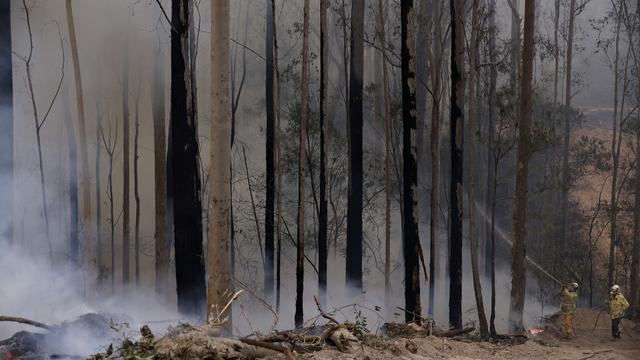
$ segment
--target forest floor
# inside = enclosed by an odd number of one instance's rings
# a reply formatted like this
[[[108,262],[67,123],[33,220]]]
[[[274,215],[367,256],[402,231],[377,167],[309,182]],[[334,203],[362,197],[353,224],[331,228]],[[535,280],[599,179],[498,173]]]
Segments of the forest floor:
[[[355,359],[454,359],[458,360],[477,359],[562,359],[571,360],[640,359],[640,323],[624,319],[622,340],[613,342],[611,338],[610,319],[606,313],[601,314],[594,330],[599,311],[587,309],[579,309],[575,319],[575,327],[576,337],[568,340],[562,337],[562,318],[557,315],[548,319],[543,333],[532,337],[523,344],[478,342],[465,337],[457,338],[420,337],[388,339],[382,340],[383,346],[363,346],[360,351],[352,354],[345,354],[333,349],[327,349],[301,357],[308,359],[328,360]]]
[[[155,336],[147,326],[143,326],[138,336],[116,340],[103,352],[88,358],[94,360],[146,359],[160,360],[179,359],[183,360],[208,359],[308,359],[331,360],[354,359],[454,359],[458,360],[479,359],[564,359],[569,360],[640,359],[640,323],[629,320],[623,322],[622,341],[612,341],[610,334],[610,320],[605,312],[598,317],[598,310],[579,309],[575,319],[576,337],[568,340],[563,338],[561,328],[563,319],[557,314],[548,319],[540,333],[527,336],[505,337],[498,342],[480,342],[476,333],[469,327],[464,334],[433,330],[439,336],[428,336],[429,329],[414,325],[386,324],[383,331],[384,336],[369,334],[357,323],[338,323],[329,314],[322,314],[330,323],[297,331],[281,332],[247,338],[221,338],[220,327],[200,327],[183,324],[169,328],[166,334]],[[96,314],[87,314],[73,321],[47,327],[47,333],[18,332],[11,338],[0,342],[0,360],[35,359],[57,358],[62,359],[83,359],[83,356],[58,355],[73,351],[69,344],[86,343],[90,338],[105,339],[107,333],[113,330],[113,321]],[[103,347],[105,340],[99,340]]]

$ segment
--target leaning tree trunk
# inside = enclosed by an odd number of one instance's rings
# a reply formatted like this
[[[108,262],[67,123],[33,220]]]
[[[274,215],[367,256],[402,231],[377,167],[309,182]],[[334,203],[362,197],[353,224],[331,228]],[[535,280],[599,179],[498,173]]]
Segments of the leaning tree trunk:
[[[391,276],[391,191],[391,127],[390,99],[389,90],[389,78],[387,65],[385,17],[383,4],[383,0],[379,0],[378,5],[379,27],[378,31],[382,50],[383,92],[384,98],[384,117],[385,139],[385,236],[385,263],[384,267],[385,295],[385,305],[390,312],[392,301]]]
[[[123,130],[123,182],[122,193],[123,197],[122,222],[123,229],[122,250],[122,282],[125,289],[128,285],[130,280],[130,155],[129,150],[130,146],[129,142],[130,130],[129,117],[130,119],[129,98],[129,37],[125,34],[124,68],[122,82],[122,108]]]
[[[205,312],[206,294],[205,269],[203,257],[201,188],[197,131],[197,125],[191,104],[192,99],[189,64],[189,0],[174,0],[172,4],[171,47],[171,157],[172,184],[171,199],[173,203],[173,218],[176,276],[176,286],[179,311],[185,315],[202,318]]]
[[[450,0],[451,42],[451,69],[450,134],[451,163],[450,188],[449,238],[449,276],[450,280],[449,299],[449,323],[452,328],[462,329],[462,235],[463,193],[462,187],[463,175],[463,134],[464,118],[463,114],[465,85],[464,84],[464,0]]]
[[[96,261],[95,260],[96,253],[93,241],[93,230],[91,224],[91,208],[90,185],[89,163],[88,156],[88,145],[85,116],[81,74],[73,12],[71,0],[66,0],[66,11],[68,26],[70,47],[74,72],[75,88],[78,122],[80,153],[80,180],[82,195],[82,215],[80,216],[82,236],[84,242],[85,256],[84,261],[89,275],[86,279],[91,279],[95,278],[92,274]],[[89,281],[88,288],[92,287],[91,280]]]
[[[308,114],[309,106],[308,108],[309,95],[308,91],[309,73],[308,63],[309,51],[308,39],[309,27],[309,0],[305,0],[303,12],[303,37],[301,87],[301,107],[299,131],[298,177],[297,237],[296,278],[296,299],[294,320],[296,328],[302,328],[303,322],[304,259],[305,229],[305,162]]]
[[[476,141],[477,131],[476,127],[477,109],[477,83],[476,83],[478,71],[477,54],[476,50],[479,46],[479,38],[478,34],[480,5],[480,0],[473,0],[471,44],[469,64],[470,64],[468,112],[468,127],[470,131],[468,138],[469,143],[467,152],[469,168],[468,177],[469,225],[470,248],[472,269],[473,284],[479,323],[481,337],[484,339],[488,338],[489,332],[484,307],[478,260],[478,234],[476,224],[476,207],[475,184],[476,166],[475,161]]]
[[[349,125],[350,166],[348,194],[347,224],[346,265],[346,286],[356,293],[362,292],[362,249],[363,229],[362,225],[363,167],[362,161],[363,133],[363,64],[364,8],[364,0],[353,0],[351,11],[351,30],[349,104]]]
[[[569,167],[571,116],[570,105],[571,107],[572,71],[572,63],[573,41],[576,2],[577,0],[571,0],[570,7],[568,35],[567,39],[566,62],[565,104],[564,134],[563,153],[562,178],[561,222],[561,230],[562,232],[558,252],[561,260],[565,255],[567,239],[569,234],[568,217],[569,193]],[[610,265],[609,274],[609,283],[612,283],[613,272]]]
[[[231,67],[230,62],[230,5],[228,0],[221,0],[212,3],[211,16],[211,81],[212,85],[211,98],[211,137],[212,141],[210,175],[210,202],[208,242],[208,311],[209,319],[213,316],[230,317],[224,325],[225,332],[232,333],[231,310],[220,314],[229,297],[228,291],[232,288],[230,266],[230,189],[228,185],[230,180],[231,150],[230,140],[231,136],[231,105],[230,82]]]
[[[405,295],[405,321],[420,323],[421,319],[420,279],[419,256],[420,248],[418,228],[418,221],[417,154],[417,138],[416,130],[417,122],[416,99],[416,49],[414,29],[416,22],[416,13],[414,7],[413,0],[403,0],[401,4],[401,37],[402,41],[401,50],[402,98],[403,130],[403,190],[404,224],[403,247]]]
[[[154,178],[155,216],[155,288],[157,293],[165,299],[169,294],[169,278],[170,246],[167,236],[168,229],[167,220],[167,215],[166,144],[165,96],[164,71],[163,67],[164,61],[164,53],[159,45],[154,55],[153,62],[152,103],[154,147]]]
[[[13,105],[12,53],[11,51],[0,51],[0,169],[2,169],[0,176],[0,204],[3,204],[3,215],[0,219],[0,243],[5,241],[9,244],[13,244],[13,215],[14,193],[14,145],[13,138],[14,134]],[[11,20],[10,1],[0,1],[0,49],[11,49]]]
[[[318,291],[321,305],[326,307],[327,277],[327,234],[328,222],[327,186],[326,163],[327,165],[326,142],[325,136],[327,125],[326,113],[327,107],[327,94],[326,94],[328,79],[326,58],[327,40],[327,15],[329,4],[329,0],[321,0],[320,7],[320,94],[320,186],[320,202],[318,232],[318,261],[319,265],[318,284]]]
[[[534,52],[534,40],[535,0],[525,0],[524,36],[520,90],[519,121],[518,126],[516,181],[514,218],[514,241],[512,251],[512,268],[511,301],[509,317],[509,324],[511,329],[518,332],[523,331],[523,312],[525,299],[526,281],[526,247],[527,225],[527,187],[528,165],[530,150],[530,127],[533,103],[532,85]]]

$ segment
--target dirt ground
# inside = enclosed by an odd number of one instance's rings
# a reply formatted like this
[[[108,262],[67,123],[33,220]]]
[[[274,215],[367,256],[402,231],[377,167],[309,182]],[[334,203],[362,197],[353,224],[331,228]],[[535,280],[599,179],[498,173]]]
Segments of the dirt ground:
[[[352,354],[341,353],[336,350],[325,350],[311,354],[299,355],[299,358],[328,360],[353,359],[452,359],[460,360],[477,359],[551,359],[584,360],[588,359],[603,360],[607,359],[640,360],[640,324],[625,319],[622,341],[611,341],[610,328],[610,319],[605,312],[600,317],[596,328],[592,333],[598,312],[581,308],[576,315],[575,325],[576,339],[564,340],[560,334],[561,319],[557,317],[550,319],[547,323],[545,332],[536,338],[520,345],[503,345],[488,343],[471,342],[465,339],[443,339],[434,337],[381,340],[380,343],[362,346]]]

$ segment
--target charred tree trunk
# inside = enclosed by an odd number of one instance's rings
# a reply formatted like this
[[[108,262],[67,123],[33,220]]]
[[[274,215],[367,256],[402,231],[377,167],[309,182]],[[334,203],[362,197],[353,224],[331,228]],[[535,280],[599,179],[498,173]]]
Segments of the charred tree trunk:
[[[192,99],[189,64],[189,0],[174,0],[172,4],[171,50],[171,150],[173,215],[177,294],[179,311],[183,314],[199,318],[203,317],[206,298],[205,269],[203,260],[201,186],[198,158],[199,154],[196,121],[190,105]]]
[[[526,285],[526,258],[527,216],[527,187],[528,165],[530,150],[530,126],[532,115],[533,99],[532,86],[534,51],[534,42],[535,0],[525,0],[524,36],[520,90],[519,119],[516,162],[516,181],[514,218],[514,241],[512,251],[512,278],[511,301],[509,317],[509,324],[511,329],[518,332],[523,331],[523,314]]]
[[[481,337],[484,339],[488,338],[489,332],[484,307],[482,289],[480,278],[480,272],[478,262],[478,233],[476,223],[476,203],[475,186],[476,166],[475,162],[476,150],[476,138],[478,131],[476,127],[477,109],[477,78],[478,72],[477,53],[476,49],[480,46],[478,33],[480,12],[480,0],[473,0],[472,12],[471,37],[471,47],[469,51],[470,74],[469,79],[468,120],[469,135],[468,138],[469,143],[467,153],[469,157],[468,188],[470,253],[471,259],[473,284],[479,323]]]
[[[449,276],[450,280],[449,299],[449,323],[452,328],[462,329],[462,236],[463,196],[462,184],[463,178],[463,134],[464,118],[463,114],[465,85],[464,80],[464,43],[465,13],[463,0],[450,0],[451,42],[451,69],[450,134],[451,164],[450,187],[449,240]]]
[[[510,49],[511,53],[510,60],[510,81],[512,96],[517,99],[518,84],[521,58],[520,57],[520,23],[519,8],[520,0],[508,0],[508,5],[511,15],[511,30]]]
[[[323,307],[326,307],[327,277],[327,257],[328,215],[327,192],[327,177],[326,173],[327,157],[327,148],[325,135],[327,124],[326,114],[327,108],[327,87],[328,79],[326,58],[327,44],[327,14],[329,6],[329,0],[321,0],[320,7],[320,103],[320,201],[318,233],[318,261],[319,265],[318,288],[320,303]]]
[[[432,109],[431,119],[432,123],[430,135],[431,171],[430,212],[430,224],[429,233],[430,249],[429,272],[430,276],[429,281],[429,300],[428,315],[433,318],[435,307],[435,289],[437,260],[438,228],[440,212],[439,204],[440,192],[440,156],[441,109],[442,91],[443,42],[442,33],[443,2],[439,0],[435,0],[434,13],[434,38],[431,64],[432,104]]]
[[[304,259],[305,229],[305,165],[308,112],[308,100],[309,95],[308,91],[309,73],[308,63],[309,51],[308,39],[309,27],[309,0],[304,0],[303,19],[303,45],[302,54],[301,109],[299,131],[298,178],[297,248],[296,267],[296,295],[295,324],[296,328],[302,328],[303,322]]]
[[[417,154],[417,141],[416,131],[417,121],[416,98],[416,47],[414,30],[416,23],[416,12],[414,8],[413,0],[402,0],[401,5],[401,37],[402,41],[401,50],[402,96],[403,131],[403,189],[404,225],[403,246],[405,297],[405,322],[421,322],[420,275],[419,258],[420,246],[418,228],[418,221]]]
[[[631,313],[634,318],[640,317],[640,289],[638,289],[640,282],[640,161],[636,158],[635,200],[634,209],[634,233],[632,251],[631,275],[630,284],[631,294],[630,299],[631,309]],[[636,104],[640,107],[640,59],[638,53],[640,49],[640,36],[638,33],[638,27],[640,27],[640,0],[636,5],[636,26],[635,30],[630,29],[630,47],[634,46],[634,58],[636,70],[637,82]],[[640,128],[636,133],[636,154],[640,156]],[[632,38],[633,31],[635,31],[636,37]]]
[[[383,92],[384,100],[384,117],[385,139],[385,236],[385,263],[384,267],[385,295],[385,305],[390,310],[392,301],[391,276],[391,195],[392,190],[391,177],[391,118],[390,107],[389,78],[387,66],[385,16],[383,0],[379,0],[378,5],[379,9],[379,27],[378,31],[380,39],[382,51]]]
[[[219,313],[229,300],[229,292],[232,287],[230,268],[230,190],[228,185],[230,181],[231,149],[231,105],[230,82],[231,67],[230,62],[230,5],[228,0],[212,2],[211,17],[211,82],[213,87],[211,93],[211,118],[212,122],[211,133],[212,146],[211,151],[210,182],[210,202],[208,242],[208,308],[208,316],[230,317],[224,326],[224,331],[230,334],[232,330],[231,309],[224,313]]]
[[[276,234],[277,245],[276,279],[276,311],[279,312],[280,306],[281,264],[281,239],[282,233],[281,229],[282,205],[282,178],[281,153],[281,139],[280,114],[279,93],[280,89],[279,84],[278,57],[277,32],[277,28],[274,16],[271,26],[273,27],[273,62],[275,77],[274,91],[275,95],[274,103],[276,120],[276,157],[277,179],[276,199],[277,215],[275,228]],[[271,2],[271,12],[275,15],[275,0]]]
[[[130,281],[130,155],[129,151],[130,145],[130,125],[129,120],[130,116],[129,101],[129,38],[127,34],[125,41],[124,62],[122,84],[122,108],[123,130],[123,185],[122,190],[123,198],[122,223],[123,228],[122,251],[122,282],[125,289]]]
[[[113,167],[115,150],[117,143],[117,119],[116,122],[116,126],[115,135],[112,144],[112,136],[111,125],[109,125],[109,133],[107,138],[102,127],[99,128],[101,140],[107,154],[108,160],[108,183],[107,196],[109,203],[109,207],[110,243],[110,269],[111,293],[113,294],[115,290],[115,233],[116,229],[115,224],[114,209],[113,176]]]
[[[356,293],[362,292],[362,258],[363,254],[362,247],[363,231],[362,224],[363,166],[362,162],[363,130],[363,46],[364,26],[364,0],[353,0],[351,11],[351,30],[349,104],[349,128],[350,164],[347,224],[346,265],[346,286]]]
[[[569,231],[568,222],[569,190],[570,177],[569,170],[570,139],[571,135],[571,113],[570,108],[571,104],[572,78],[572,63],[573,41],[575,14],[576,0],[571,0],[570,5],[569,24],[567,41],[566,64],[565,104],[564,134],[563,153],[562,178],[561,220],[561,237],[559,253],[561,259],[565,257],[566,245]],[[609,283],[612,281],[612,273],[610,268]]]
[[[165,299],[169,294],[169,277],[170,245],[167,235],[169,231],[167,221],[167,191],[166,142],[165,88],[164,71],[163,67],[164,61],[164,52],[159,44],[153,60],[152,106],[154,146],[154,175],[155,219],[155,291]]]
[[[0,203],[3,204],[3,215],[0,219],[0,238],[9,244],[13,244],[13,218],[14,190],[14,150],[13,90],[12,67],[12,52],[7,50],[12,49],[11,32],[11,20],[10,1],[0,1],[0,50],[0,85],[0,199]]]
[[[274,78],[273,34],[274,29],[273,24],[274,17],[272,3],[276,0],[272,0],[267,3],[266,10],[267,15],[266,24],[266,86],[265,90],[266,102],[266,186],[265,219],[265,245],[264,294],[267,301],[271,302],[273,297],[274,281],[274,234],[275,188],[275,127]]]
[[[618,125],[617,121],[619,86],[619,48],[621,24],[621,15],[619,12],[616,17],[615,53],[614,62],[614,101],[612,147],[611,146],[613,164],[612,169],[610,213],[610,241],[609,256],[608,287],[612,286],[614,281],[613,275],[614,271],[614,265],[616,244],[617,230],[617,183],[619,160],[616,143],[617,139]]]
[[[136,287],[140,287],[140,214],[141,210],[140,206],[139,179],[138,163],[139,159],[139,142],[140,112],[139,108],[140,96],[140,86],[138,86],[138,90],[136,95],[134,129],[134,165],[133,169],[134,175],[134,189],[135,211],[134,236],[134,243],[135,251],[134,255],[135,259],[134,266]]]

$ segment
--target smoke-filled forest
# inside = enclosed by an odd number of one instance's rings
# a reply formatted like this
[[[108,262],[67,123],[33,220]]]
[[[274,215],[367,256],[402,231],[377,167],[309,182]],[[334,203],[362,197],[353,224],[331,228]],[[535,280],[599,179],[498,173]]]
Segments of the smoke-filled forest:
[[[291,359],[639,359],[640,333],[640,0],[0,0],[0,359]]]

